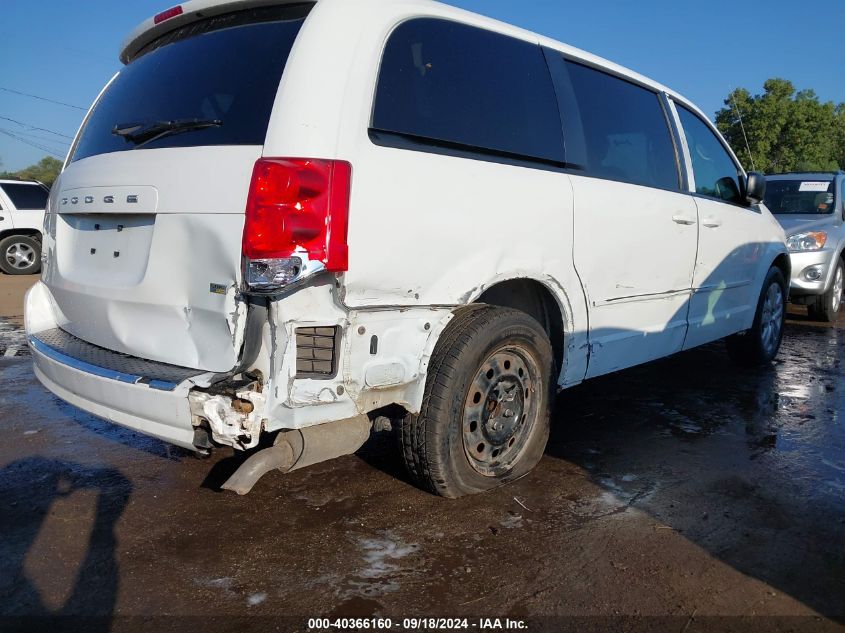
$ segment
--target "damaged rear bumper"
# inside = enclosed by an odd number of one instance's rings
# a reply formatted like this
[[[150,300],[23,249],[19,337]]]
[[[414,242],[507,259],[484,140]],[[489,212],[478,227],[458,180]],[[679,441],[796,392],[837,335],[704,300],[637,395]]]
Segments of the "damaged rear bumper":
[[[148,360],[97,346],[66,332],[57,323],[51,293],[43,283],[37,283],[27,294],[25,301],[26,327],[36,376],[45,387],[60,398],[77,407],[103,419],[191,450],[205,451],[215,444],[247,449],[257,446],[263,427],[264,396],[260,383],[246,382],[238,385],[231,380],[231,374],[221,374]]]
[[[36,376],[45,387],[61,399],[100,418],[188,449],[195,450],[194,440],[195,434],[188,398],[189,388],[184,385],[174,385],[172,389],[164,390],[134,379],[142,377],[126,375],[110,375],[106,368],[94,368],[73,361],[32,336],[30,342]],[[143,417],[138,415],[138,411],[144,411]]]
[[[211,436],[217,443],[243,449],[257,445],[262,428],[259,412],[263,409],[264,397],[260,390],[246,388],[233,398],[196,389],[198,383],[204,383],[215,374],[159,364],[117,354],[81,341],[57,328],[28,337],[34,361],[35,374],[43,385],[60,398],[81,409],[114,423],[192,450],[203,450],[211,447],[207,433],[197,423],[206,422]],[[61,339],[71,339],[71,345],[78,353],[69,355]]]
[[[103,419],[190,449],[204,451],[220,444],[243,450],[257,447],[263,433],[297,430],[355,418],[387,406],[398,405],[413,413],[419,410],[427,363],[438,334],[453,315],[447,307],[392,310],[344,311],[327,283],[303,289],[279,301],[271,302],[267,309],[249,307],[241,361],[228,372],[218,373],[166,364],[103,348],[76,337],[61,328],[62,316],[47,286],[39,282],[28,292],[25,302],[26,329],[32,351],[36,375],[47,388],[62,399]],[[303,329],[334,328],[338,335],[333,350],[336,372],[330,376],[299,375],[302,351],[297,346]]]
[[[107,350],[78,339],[58,328],[54,316],[49,292],[43,284],[38,283],[26,294],[25,305],[27,334],[36,376],[47,389],[63,400],[100,418],[191,450],[196,450],[194,427],[189,399],[190,389],[210,375],[206,372],[146,361]]]

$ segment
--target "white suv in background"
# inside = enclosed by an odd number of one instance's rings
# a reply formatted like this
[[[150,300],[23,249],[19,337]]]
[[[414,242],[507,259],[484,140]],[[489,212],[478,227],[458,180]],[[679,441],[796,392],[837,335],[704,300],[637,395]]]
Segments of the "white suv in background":
[[[243,494],[270,468],[286,471],[357,450],[372,428],[396,427],[410,475],[426,489],[450,498],[491,488],[528,473],[544,453],[554,392],[588,379],[727,337],[732,356],[750,365],[770,362],[780,347],[790,263],[782,229],[762,205],[764,179],[746,172],[705,115],[676,92],[614,64],[550,39],[455,8],[423,0],[320,0],[314,3],[193,0],[149,19],[132,34],[120,55],[126,67],[112,79],[89,111],[51,196],[45,228],[44,278],[26,296],[26,325],[38,379],[56,395],[98,416],[200,452],[222,445],[255,452],[225,485]]]
[[[41,236],[45,208],[49,194],[47,187],[37,181],[0,180],[0,271],[9,274],[21,275],[37,273],[41,266]]]

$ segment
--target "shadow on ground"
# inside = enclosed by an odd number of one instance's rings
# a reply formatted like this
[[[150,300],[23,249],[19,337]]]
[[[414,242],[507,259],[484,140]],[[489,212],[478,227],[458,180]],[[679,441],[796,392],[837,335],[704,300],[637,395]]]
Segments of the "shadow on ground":
[[[113,612],[119,585],[119,573],[116,557],[116,524],[130,499],[132,484],[115,468],[86,467],[69,461],[29,457],[8,464],[0,470],[0,498],[6,510],[0,515],[0,560],[0,595],[4,597],[3,615],[5,624],[24,630],[43,629],[48,620],[66,621],[69,616],[86,616],[85,629],[89,631],[110,631],[108,618]],[[74,573],[64,577],[56,558],[75,557]],[[33,574],[46,579],[40,590],[29,580]]]

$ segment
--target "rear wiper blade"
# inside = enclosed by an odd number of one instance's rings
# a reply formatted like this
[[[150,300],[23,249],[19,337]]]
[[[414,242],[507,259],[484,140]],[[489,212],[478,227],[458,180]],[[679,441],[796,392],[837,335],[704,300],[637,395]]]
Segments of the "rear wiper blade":
[[[136,123],[116,124],[112,130],[112,134],[122,137],[129,142],[134,143],[137,147],[168,135],[213,127],[219,127],[223,124],[221,120],[215,119],[180,119],[182,120],[161,121],[150,124]]]

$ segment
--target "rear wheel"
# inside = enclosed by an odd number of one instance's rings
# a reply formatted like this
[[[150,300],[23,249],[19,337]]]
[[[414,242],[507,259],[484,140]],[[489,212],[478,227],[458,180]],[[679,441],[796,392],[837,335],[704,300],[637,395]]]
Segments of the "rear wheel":
[[[786,312],[787,287],[783,274],[779,268],[773,266],[767,273],[758,302],[752,328],[746,332],[732,336],[727,339],[728,352],[732,359],[739,364],[747,366],[763,365],[772,361],[777,354],[781,343]]]
[[[822,295],[818,297],[816,302],[808,305],[808,313],[811,318],[815,320],[829,322],[834,322],[839,311],[845,286],[845,271],[843,268],[842,260],[837,260],[836,266],[830,288]]]
[[[34,274],[40,270],[41,245],[34,237],[20,235],[13,235],[0,240],[0,270],[8,274],[19,275]]]
[[[401,444],[408,471],[418,485],[439,495],[453,498],[494,488],[527,474],[541,458],[549,435],[549,419],[554,361],[548,337],[540,324],[527,314],[513,309],[479,305],[459,312],[444,331],[431,358],[422,407],[419,415],[407,415],[401,425]]]

